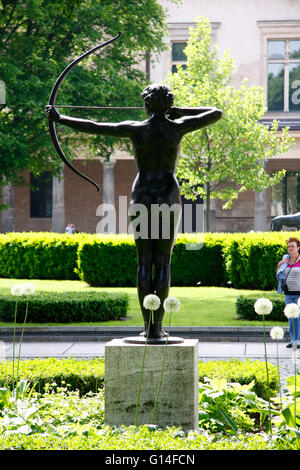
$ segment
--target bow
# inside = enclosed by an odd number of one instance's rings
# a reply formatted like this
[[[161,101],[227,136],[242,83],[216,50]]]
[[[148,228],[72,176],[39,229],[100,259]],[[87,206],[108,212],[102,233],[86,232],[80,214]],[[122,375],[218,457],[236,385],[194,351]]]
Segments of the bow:
[[[74,66],[78,63],[85,57],[98,50],[104,47],[110,43],[116,40],[121,36],[121,31],[116,36],[108,40],[84,53],[77,58],[68,65],[58,78],[55,83],[50,94],[48,105],[55,106],[57,94],[60,86],[65,78]],[[93,180],[83,174],[72,165],[65,155],[59,143],[57,135],[55,123],[53,120],[49,119],[49,129],[52,140],[55,148],[60,157],[69,168],[77,174],[94,185],[99,192],[100,188]]]

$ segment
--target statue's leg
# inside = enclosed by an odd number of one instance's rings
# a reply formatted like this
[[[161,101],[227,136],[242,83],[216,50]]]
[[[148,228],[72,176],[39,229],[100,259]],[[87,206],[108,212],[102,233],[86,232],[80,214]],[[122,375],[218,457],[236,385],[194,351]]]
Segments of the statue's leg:
[[[150,315],[150,311],[144,308],[143,303],[145,295],[146,296],[154,293],[153,281],[152,276],[153,263],[152,252],[152,245],[151,240],[144,240],[138,239],[134,241],[136,242],[137,254],[138,267],[137,268],[137,289],[140,306],[144,321],[144,334],[146,333],[148,326],[149,319],[151,321]],[[151,334],[151,324],[150,326],[149,337]]]
[[[161,302],[160,307],[155,313],[155,319],[153,332],[155,336],[164,336],[165,334],[162,329],[162,323],[164,312],[163,304],[169,293],[171,277],[170,273],[172,252],[175,240],[177,234],[178,226],[180,219],[181,213],[180,211],[176,213],[171,212],[169,215],[170,219],[170,229],[168,235],[165,235],[163,227],[161,225],[160,235],[158,240],[153,240],[154,279],[154,292],[159,297]],[[160,222],[163,222],[161,218]]]
[[[164,310],[163,306],[164,300],[168,297],[169,293],[170,283],[170,269],[173,240],[168,243],[164,243],[166,242],[161,240],[156,242],[154,253],[154,290],[156,295],[160,298],[161,303],[159,309],[155,311],[154,320],[154,334],[159,337],[164,335],[162,328],[162,323],[164,314]]]

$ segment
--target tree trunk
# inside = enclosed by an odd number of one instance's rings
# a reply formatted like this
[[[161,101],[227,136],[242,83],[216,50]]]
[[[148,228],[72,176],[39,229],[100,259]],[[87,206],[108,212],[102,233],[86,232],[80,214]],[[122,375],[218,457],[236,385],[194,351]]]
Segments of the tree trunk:
[[[210,183],[207,183],[206,188],[206,232],[209,232],[210,230],[210,193],[211,192]]]

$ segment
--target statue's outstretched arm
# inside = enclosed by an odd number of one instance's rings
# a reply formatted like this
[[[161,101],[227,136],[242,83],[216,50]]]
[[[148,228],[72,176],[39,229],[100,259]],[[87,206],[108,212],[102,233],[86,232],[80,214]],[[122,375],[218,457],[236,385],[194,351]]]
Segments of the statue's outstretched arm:
[[[50,106],[46,106],[46,116],[53,120],[76,130],[92,134],[106,135],[118,137],[130,137],[133,135],[135,127],[135,121],[125,121],[118,123],[100,123],[90,120],[70,117],[68,116],[62,115],[57,111],[55,107]]]

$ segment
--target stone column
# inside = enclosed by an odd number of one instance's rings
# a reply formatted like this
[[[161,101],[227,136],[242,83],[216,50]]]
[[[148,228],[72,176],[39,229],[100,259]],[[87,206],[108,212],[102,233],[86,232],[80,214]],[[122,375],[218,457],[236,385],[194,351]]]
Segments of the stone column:
[[[9,184],[7,185],[2,187],[2,202],[3,204],[7,204],[10,206],[5,209],[1,211],[1,224],[2,232],[11,232],[15,230],[15,220],[14,197],[14,191],[13,187]]]
[[[267,213],[266,194],[266,190],[261,191],[263,192],[254,192],[255,197],[254,198],[254,231],[264,231],[268,230],[267,225]]]
[[[115,202],[115,181],[114,168],[116,163],[116,159],[110,159],[110,161],[100,160],[103,168],[103,180],[102,187],[103,195],[102,206],[101,211],[97,211],[97,215],[105,216],[107,213],[107,220],[110,222],[106,225],[103,223],[98,224],[100,230],[96,232],[100,233],[116,233],[116,225]]]
[[[65,231],[65,217],[64,194],[64,172],[62,168],[59,177],[53,176],[52,195],[52,231],[62,233]]]

